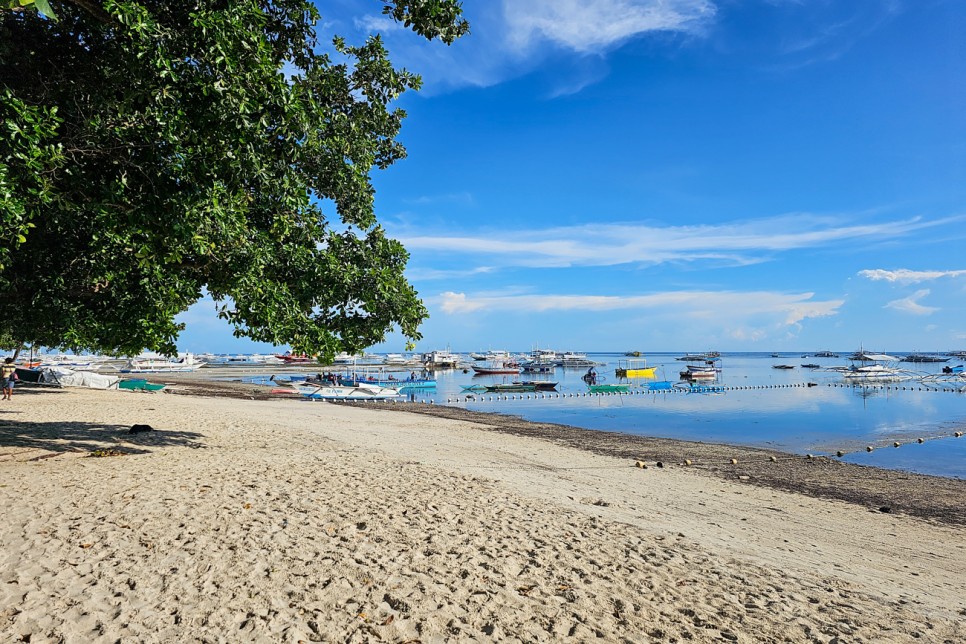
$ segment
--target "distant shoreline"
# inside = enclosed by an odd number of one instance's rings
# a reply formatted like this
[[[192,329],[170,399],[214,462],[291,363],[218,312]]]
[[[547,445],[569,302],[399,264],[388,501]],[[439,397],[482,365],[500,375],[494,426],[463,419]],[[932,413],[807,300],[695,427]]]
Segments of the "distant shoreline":
[[[528,421],[515,416],[491,412],[480,412],[440,405],[408,404],[334,403],[433,416],[474,423],[484,430],[536,438],[597,454],[626,459],[630,468],[639,460],[654,468],[658,462],[667,467],[676,467],[690,459],[690,469],[719,478],[767,488],[789,491],[813,497],[843,501],[864,507],[870,511],[900,513],[951,525],[966,525],[966,509],[962,501],[966,496],[966,480],[847,463],[826,457],[807,458],[800,455],[760,448],[642,436],[549,423]],[[280,398],[269,394],[270,388],[246,383],[207,380],[198,374],[150,374],[148,380],[175,384],[169,391],[173,394],[267,400]],[[320,404],[316,403],[293,401],[293,404]]]

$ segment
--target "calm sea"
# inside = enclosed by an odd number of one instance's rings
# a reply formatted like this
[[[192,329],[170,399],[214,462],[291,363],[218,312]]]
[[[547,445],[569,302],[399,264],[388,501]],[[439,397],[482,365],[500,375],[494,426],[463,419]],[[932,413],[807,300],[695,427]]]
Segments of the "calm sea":
[[[557,369],[551,374],[535,376],[474,376],[472,371],[454,370],[436,372],[438,383],[436,391],[413,391],[410,400],[463,407],[471,410],[509,414],[532,420],[641,435],[771,448],[793,453],[834,455],[845,451],[844,461],[956,478],[966,478],[966,437],[954,438],[956,431],[966,431],[966,392],[959,392],[966,382],[925,384],[916,380],[865,387],[845,385],[841,374],[828,368],[847,365],[847,351],[838,358],[819,358],[801,354],[739,353],[722,355],[714,392],[694,393],[674,392],[644,393],[635,385],[626,395],[589,395],[582,378],[587,369]],[[466,394],[464,386],[509,381],[522,378],[557,381],[556,394]],[[678,373],[686,363],[675,359],[682,354],[647,354],[647,366],[657,366],[657,380],[679,381]],[[614,372],[621,361],[630,359],[618,354],[588,353],[588,357],[599,363],[597,371],[606,383],[619,382]],[[944,363],[901,363],[904,368],[922,375],[940,374]],[[776,364],[793,365],[793,369],[774,369]],[[804,368],[801,364],[818,364],[821,368]]]

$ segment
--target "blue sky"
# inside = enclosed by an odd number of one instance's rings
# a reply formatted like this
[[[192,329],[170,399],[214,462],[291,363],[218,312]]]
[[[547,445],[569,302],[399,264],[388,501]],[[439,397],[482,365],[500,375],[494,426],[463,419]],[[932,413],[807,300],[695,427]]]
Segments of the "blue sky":
[[[319,30],[358,42],[371,30],[381,30],[396,63],[423,75],[424,88],[399,102],[409,114],[401,135],[410,157],[374,175],[379,221],[412,252],[407,274],[431,311],[418,350],[548,347],[584,351],[747,351],[851,349],[942,351],[966,347],[966,6],[959,0],[466,0],[463,5],[473,33],[448,48],[387,25],[376,1],[333,0],[319,3],[325,21]],[[181,316],[188,326],[178,345],[183,351],[269,351],[271,347],[234,339],[228,326],[214,318],[212,302],[203,301]],[[405,340],[395,334],[375,351],[401,351]]]

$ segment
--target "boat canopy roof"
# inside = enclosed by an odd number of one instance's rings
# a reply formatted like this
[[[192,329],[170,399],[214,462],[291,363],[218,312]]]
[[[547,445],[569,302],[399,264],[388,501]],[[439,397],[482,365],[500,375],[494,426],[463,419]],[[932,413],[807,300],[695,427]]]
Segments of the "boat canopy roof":
[[[897,357],[886,354],[882,354],[862,353],[860,359],[870,361],[897,361],[900,359]]]

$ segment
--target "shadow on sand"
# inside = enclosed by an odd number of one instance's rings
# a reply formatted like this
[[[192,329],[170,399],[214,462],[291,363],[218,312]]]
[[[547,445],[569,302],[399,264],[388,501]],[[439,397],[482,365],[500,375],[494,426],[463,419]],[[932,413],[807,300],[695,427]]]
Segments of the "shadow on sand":
[[[150,453],[150,448],[178,446],[196,448],[204,447],[199,441],[205,435],[195,432],[173,431],[154,425],[152,431],[130,434],[131,425],[104,424],[76,421],[40,422],[23,420],[26,414],[23,408],[15,407],[21,396],[25,398],[42,392],[25,388],[14,392],[14,402],[4,401],[0,405],[0,450],[6,453],[28,450],[41,450],[55,454],[70,452],[89,452],[106,449],[116,449],[128,454]],[[57,391],[42,391],[44,395],[56,395]]]

